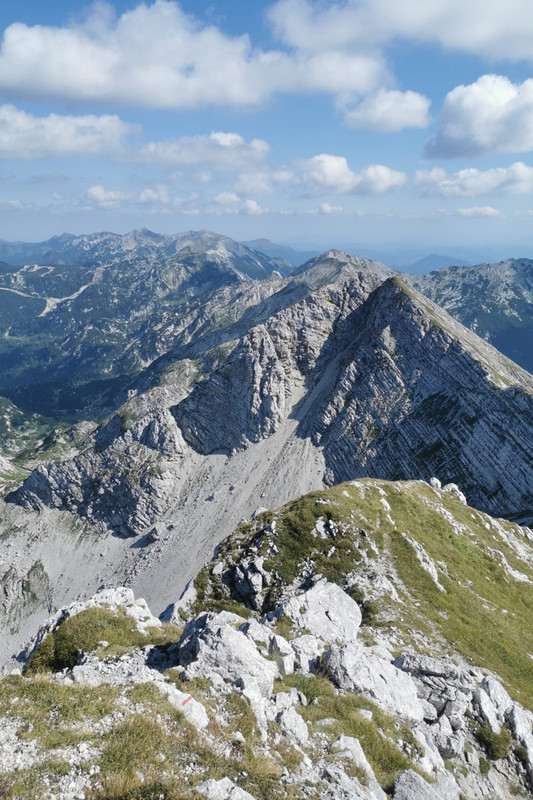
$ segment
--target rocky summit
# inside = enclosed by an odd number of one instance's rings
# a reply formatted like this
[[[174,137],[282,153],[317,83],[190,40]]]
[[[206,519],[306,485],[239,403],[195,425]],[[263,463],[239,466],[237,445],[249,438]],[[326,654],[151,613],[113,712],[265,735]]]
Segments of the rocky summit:
[[[195,799],[326,798],[333,800],[445,800],[528,797],[533,776],[532,637],[529,614],[533,597],[533,534],[527,529],[491,517],[466,505],[457,487],[423,482],[392,482],[364,479],[313,493],[239,527],[160,620],[130,589],[108,589],[59,611],[45,622],[20,657],[24,671],[14,670],[0,682],[2,788],[7,797]]]
[[[533,589],[533,376],[497,349],[497,331],[530,325],[528,262],[448,269],[413,279],[370,260],[332,249],[294,269],[285,262],[206,231],[164,237],[143,229],[126,235],[65,236],[34,245],[0,243],[0,325],[4,325],[0,349],[0,572],[1,579],[0,796],[10,800],[254,800],[320,798],[332,800],[488,800],[530,796],[533,786],[533,641],[530,623]]]

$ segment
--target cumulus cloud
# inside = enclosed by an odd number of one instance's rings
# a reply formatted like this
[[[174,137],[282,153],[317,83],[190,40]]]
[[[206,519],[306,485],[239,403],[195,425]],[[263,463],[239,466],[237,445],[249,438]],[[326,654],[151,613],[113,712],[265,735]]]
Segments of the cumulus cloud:
[[[116,208],[120,206],[123,201],[127,199],[127,195],[119,191],[108,190],[102,185],[93,185],[87,191],[87,198],[96,205],[101,208]]]
[[[355,188],[355,193],[366,194],[380,194],[389,190],[403,186],[407,180],[406,174],[383,165],[370,165],[357,176],[357,184]]]
[[[152,163],[161,163],[188,166],[208,165],[219,169],[240,170],[246,165],[256,165],[264,160],[268,155],[270,148],[266,141],[259,139],[254,139],[247,143],[239,133],[229,132],[213,132],[210,134],[182,137],[178,139],[158,142],[151,142],[141,148],[136,156],[137,160]]]
[[[411,91],[402,92],[397,90],[380,89],[378,92],[365,98],[355,109],[346,112],[344,118],[346,123],[349,127],[386,132],[397,132],[406,128],[425,128],[429,123],[429,112],[430,100],[421,94]]]
[[[474,168],[467,168],[451,174],[440,168],[434,168],[430,170],[420,170],[415,173],[414,182],[425,195],[456,196],[476,196],[494,193],[519,194],[525,194],[533,192],[533,167],[528,166],[522,162],[516,162],[505,168],[493,168],[485,170],[481,170]]]
[[[241,208],[242,213],[250,215],[259,215],[267,213],[267,209],[259,205],[256,201],[252,199],[247,199],[243,204]]]
[[[490,206],[486,206],[482,207],[459,208],[458,212],[461,216],[468,217],[496,217],[501,216],[501,212],[498,210]]]
[[[427,141],[425,155],[431,157],[476,156],[486,154],[524,152],[533,150],[533,79],[526,80],[521,84],[514,84],[506,77],[498,75],[484,75],[473,84],[457,86],[446,96],[440,116],[440,124],[437,133]]]
[[[314,195],[335,193],[340,194],[356,193],[361,194],[379,194],[393,188],[399,187],[405,184],[407,177],[403,172],[396,171],[384,165],[371,165],[359,173],[355,173],[351,170],[345,157],[326,154],[321,154],[300,162],[301,176],[301,181],[309,193]]]
[[[127,193],[119,190],[114,190],[108,189],[102,185],[98,184],[90,187],[86,193],[86,198],[92,206],[96,206],[103,209],[112,209],[125,206],[160,207],[162,208],[171,204],[178,205],[183,201],[178,198],[171,199],[167,186],[161,184],[143,189],[139,192],[131,192]]]
[[[327,215],[331,215],[342,214],[344,210],[342,206],[338,205],[332,205],[326,202],[325,202],[320,205],[320,209],[319,209],[321,213]]]
[[[167,205],[170,201],[169,191],[165,185],[158,185],[153,188],[147,188],[141,191],[138,197],[138,202],[142,204],[156,204]]]
[[[445,47],[494,58],[533,59],[533,17],[529,0],[485,0],[481,3],[476,0],[405,0],[341,0],[327,3],[317,3],[310,0],[278,0],[270,10],[269,16],[279,37],[290,46],[309,51],[376,47],[399,37],[415,41],[437,43]]]
[[[327,51],[322,48],[317,52],[272,50],[265,51],[254,48],[248,36],[231,36],[183,11],[174,0],[157,0],[150,5],[141,4],[116,18],[110,6],[100,3],[92,17],[83,24],[56,27],[18,23],[11,25],[5,30],[0,51],[0,90],[30,97],[56,97],[78,102],[100,102],[173,109],[228,105],[238,106],[260,103],[276,92],[367,92],[376,86],[385,73],[384,61],[378,52],[331,49]]]
[[[321,154],[301,162],[302,174],[302,181],[312,193],[349,193],[354,189],[357,182],[357,176],[351,170],[345,157],[326,154]]]
[[[238,178],[236,189],[245,194],[268,195],[273,193],[276,186],[293,182],[295,177],[291,170],[283,169],[279,170],[271,169],[241,173]]]
[[[112,115],[97,116],[93,115],[77,116],[69,116],[53,114],[43,117],[34,116],[11,105],[1,105],[0,110],[0,158],[25,159],[83,156],[117,152],[122,148],[126,135],[135,128],[123,122],[118,116]]]
[[[240,202],[240,198],[235,193],[227,192],[222,192],[213,198],[215,203],[222,205],[234,204]]]

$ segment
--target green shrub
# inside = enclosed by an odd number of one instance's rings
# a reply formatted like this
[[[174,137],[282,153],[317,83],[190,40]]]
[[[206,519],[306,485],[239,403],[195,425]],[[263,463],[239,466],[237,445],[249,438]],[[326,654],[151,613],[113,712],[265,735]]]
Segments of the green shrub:
[[[486,776],[489,772],[490,770],[490,762],[486,759],[483,757],[481,757],[479,763],[479,767],[481,774]]]
[[[475,737],[484,750],[489,759],[494,761],[505,758],[509,752],[511,744],[511,735],[508,729],[504,726],[502,726],[500,733],[496,734],[488,724],[484,724],[475,726],[474,733]]]
[[[525,766],[527,766],[529,758],[528,757],[528,751],[524,746],[520,745],[516,745],[513,751],[516,758],[521,763]]]

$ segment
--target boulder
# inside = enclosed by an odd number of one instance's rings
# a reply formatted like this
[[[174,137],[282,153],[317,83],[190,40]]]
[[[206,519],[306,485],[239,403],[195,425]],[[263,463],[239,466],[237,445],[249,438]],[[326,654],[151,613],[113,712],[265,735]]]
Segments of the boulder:
[[[215,685],[223,681],[234,683],[244,688],[252,685],[257,687],[262,696],[271,697],[274,679],[279,676],[279,670],[275,663],[263,657],[254,642],[235,626],[241,626],[246,622],[243,618],[228,612],[222,612],[217,614],[210,613],[201,615],[188,623],[179,642],[179,663],[185,667],[185,678],[199,677],[207,678]]]
[[[326,782],[327,788],[321,789],[320,796],[321,800],[378,800],[374,794],[368,787],[362,785],[357,778],[348,776],[339,764],[330,764],[323,770],[322,777]]]
[[[219,780],[211,779],[205,781],[197,787],[197,791],[206,796],[208,800],[255,800],[252,795],[234,784],[227,776]]]
[[[194,585],[194,581],[190,580],[186,585],[184,590],[178,600],[167,607],[160,617],[162,621],[179,625],[183,624],[183,621],[180,612],[187,614],[197,598],[197,593]]]
[[[279,616],[288,616],[297,628],[306,631],[328,643],[343,642],[355,640],[361,623],[361,612],[357,603],[337,585],[322,579],[310,589],[302,594],[294,596],[283,604],[278,612]]]
[[[433,784],[429,784],[420,776],[412,770],[407,770],[398,777],[395,783],[393,796],[395,800],[459,800],[459,792],[454,780],[451,776],[442,776],[438,781]]]
[[[159,681],[155,684],[163,696],[176,708],[180,711],[191,724],[199,730],[205,729],[209,723],[209,717],[204,707],[199,701],[195,700],[192,696],[177,689],[174,685]]]
[[[395,714],[405,721],[420,722],[424,717],[424,710],[418,699],[415,684],[412,678],[388,662],[371,653],[369,649],[354,642],[350,642],[340,646],[334,645],[322,657],[321,665],[337,686],[346,691],[360,693],[370,698],[379,706],[390,713]]]
[[[324,643],[311,634],[305,634],[294,639],[290,643],[291,647],[295,655],[295,665],[298,670],[304,673],[315,673],[320,656],[324,649]]]
[[[277,717],[277,721],[284,733],[288,736],[290,740],[301,746],[305,745],[309,738],[309,733],[307,724],[298,712],[292,707],[282,710]]]
[[[285,675],[291,674],[294,672],[295,662],[295,654],[289,642],[280,635],[273,635],[270,640],[269,647],[269,654],[274,657],[278,665],[280,672]]]
[[[361,770],[366,773],[367,778],[366,785],[370,791],[374,794],[377,800],[387,800],[387,796],[379,784],[375,776],[374,772],[365,755],[362,747],[358,739],[354,737],[350,737],[343,734],[338,737],[333,744],[331,749],[335,752],[338,758],[348,758]]]

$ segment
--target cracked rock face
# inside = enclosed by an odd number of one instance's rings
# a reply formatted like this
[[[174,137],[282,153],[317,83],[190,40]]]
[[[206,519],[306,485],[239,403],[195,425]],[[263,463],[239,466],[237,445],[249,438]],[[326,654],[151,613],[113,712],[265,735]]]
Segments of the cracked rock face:
[[[442,310],[394,278],[379,285],[380,271],[357,272],[357,265],[343,266],[334,282],[312,292],[308,296],[253,329],[233,345],[224,361],[193,386],[177,404],[148,413],[125,432],[109,424],[95,434],[86,451],[74,460],[40,466],[8,500],[33,509],[48,506],[67,509],[126,536],[140,532],[171,508],[172,498],[180,494],[191,469],[201,472],[204,459],[225,453],[231,459],[277,436],[291,446],[303,442],[325,458],[322,480],[328,484],[366,475],[389,479],[426,478],[437,473],[446,483],[458,485],[470,504],[496,515],[519,517],[533,508],[531,475],[533,467],[533,378],[446,315]],[[211,483],[204,479],[206,497],[214,493]],[[299,463],[295,461],[292,468],[297,476]]]

